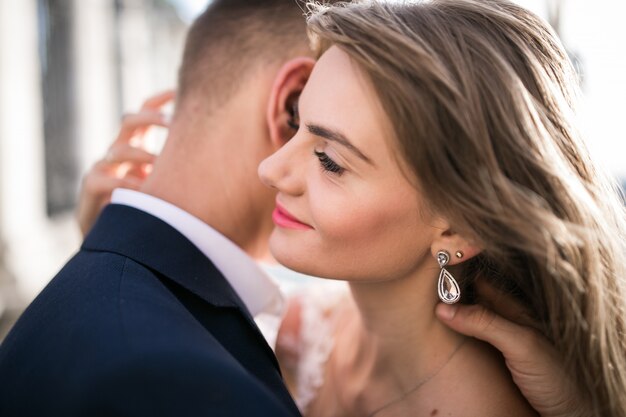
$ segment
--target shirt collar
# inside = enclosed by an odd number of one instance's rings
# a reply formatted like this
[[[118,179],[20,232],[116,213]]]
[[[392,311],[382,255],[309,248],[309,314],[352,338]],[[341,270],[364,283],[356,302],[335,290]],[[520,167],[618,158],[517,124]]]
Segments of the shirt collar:
[[[277,283],[272,280],[256,263],[253,259],[234,243],[216,230],[201,220],[178,207],[159,198],[133,190],[117,188],[112,194],[111,203],[126,205],[141,210],[158,218],[167,223],[179,232],[195,245],[217,268],[237,293],[253,317],[267,314],[277,316],[282,314],[284,303],[284,299]]]

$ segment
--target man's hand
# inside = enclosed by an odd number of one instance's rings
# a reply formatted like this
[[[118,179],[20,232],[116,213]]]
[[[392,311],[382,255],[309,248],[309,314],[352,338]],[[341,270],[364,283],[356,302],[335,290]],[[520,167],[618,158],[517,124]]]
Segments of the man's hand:
[[[163,114],[159,111],[161,107],[173,100],[175,93],[171,90],[152,97],[145,101],[139,113],[125,115],[118,136],[109,148],[105,157],[101,160],[95,163],[83,179],[76,214],[81,233],[85,236],[89,231],[103,208],[110,200],[111,195],[114,189],[119,187],[138,190],[151,170],[155,156],[144,149],[141,139],[151,126],[157,126],[168,127],[168,123]]]
[[[561,417],[586,416],[591,415],[584,410],[581,396],[576,387],[564,372],[561,359],[552,345],[535,329],[523,313],[523,309],[510,298],[483,284],[479,289],[479,293],[498,314],[482,305],[451,305],[441,304],[437,306],[436,313],[441,321],[457,332],[488,342],[502,352],[514,381],[533,408],[544,417]]]

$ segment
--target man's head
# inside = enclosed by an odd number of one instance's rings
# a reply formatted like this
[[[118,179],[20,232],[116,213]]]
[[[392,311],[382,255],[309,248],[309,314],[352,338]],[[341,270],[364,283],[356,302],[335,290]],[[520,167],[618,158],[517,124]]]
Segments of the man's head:
[[[262,68],[275,63],[281,64],[296,56],[311,54],[306,34],[304,15],[298,0],[214,0],[204,12],[194,22],[189,31],[186,41],[182,64],[180,68],[178,92],[179,106],[192,97],[197,97],[205,103],[208,108],[218,106],[229,100],[241,85],[243,80]]]
[[[204,13],[194,22],[189,32],[179,76],[179,89],[174,117],[171,124],[169,137],[149,179],[145,182],[144,191],[171,202],[203,220],[224,234],[254,256],[264,256],[267,251],[266,241],[272,228],[271,211],[274,206],[274,194],[262,185],[257,176],[257,165],[289,139],[295,132],[290,125],[293,106],[313,67],[302,4],[295,0],[214,0]]]

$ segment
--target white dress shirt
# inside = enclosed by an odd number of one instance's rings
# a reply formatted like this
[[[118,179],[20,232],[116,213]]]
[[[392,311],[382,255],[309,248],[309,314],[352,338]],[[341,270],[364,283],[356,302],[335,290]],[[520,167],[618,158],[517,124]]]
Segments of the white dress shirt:
[[[110,203],[125,205],[141,210],[158,218],[170,225],[188,239],[210,260],[223,275],[239,296],[253,317],[270,346],[274,347],[285,303],[284,298],[277,283],[264,272],[255,261],[233,242],[201,220],[176,206],[163,200],[141,192],[121,188],[114,190]]]

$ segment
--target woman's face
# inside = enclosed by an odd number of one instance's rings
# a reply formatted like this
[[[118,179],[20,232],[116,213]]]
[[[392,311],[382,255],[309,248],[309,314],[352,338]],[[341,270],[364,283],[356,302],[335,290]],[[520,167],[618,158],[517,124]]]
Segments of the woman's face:
[[[417,270],[430,255],[430,244],[438,231],[434,221],[427,213],[420,195],[404,176],[393,153],[391,126],[373,90],[355,63],[339,47],[332,47],[321,57],[300,97],[296,121],[299,125],[299,131],[284,147],[261,163],[258,173],[265,184],[278,190],[277,207],[274,213],[275,228],[270,239],[270,249],[278,261],[291,269],[313,275],[348,280],[386,280],[404,277]]]

